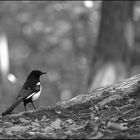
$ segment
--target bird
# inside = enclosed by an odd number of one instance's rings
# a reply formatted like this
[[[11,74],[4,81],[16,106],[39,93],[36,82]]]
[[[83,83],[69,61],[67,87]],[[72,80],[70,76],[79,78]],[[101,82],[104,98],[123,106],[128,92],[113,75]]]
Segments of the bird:
[[[2,112],[2,114],[0,115],[4,116],[11,113],[21,102],[23,102],[25,111],[27,110],[26,105],[29,103],[31,103],[34,109],[36,109],[35,105],[34,105],[33,101],[38,99],[40,95],[42,90],[42,86],[40,80],[40,76],[45,74],[48,72],[43,72],[39,70],[33,70],[28,76],[25,82],[20,90],[15,102],[8,108],[7,107],[6,111]]]

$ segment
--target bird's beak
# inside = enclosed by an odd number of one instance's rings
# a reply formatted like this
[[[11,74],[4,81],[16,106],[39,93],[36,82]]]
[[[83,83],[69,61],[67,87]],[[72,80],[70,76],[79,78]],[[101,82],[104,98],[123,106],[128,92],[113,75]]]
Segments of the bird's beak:
[[[47,72],[42,72],[42,74],[40,75],[47,74]]]

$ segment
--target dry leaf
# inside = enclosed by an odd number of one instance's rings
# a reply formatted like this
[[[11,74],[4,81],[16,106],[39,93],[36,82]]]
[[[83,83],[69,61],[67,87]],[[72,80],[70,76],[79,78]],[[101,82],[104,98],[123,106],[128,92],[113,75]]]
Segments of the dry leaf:
[[[65,135],[72,136],[73,134],[71,130],[69,130],[67,131],[63,133],[67,134]]]
[[[87,138],[90,139],[97,139],[101,138],[104,134],[102,132],[98,131],[95,136],[95,132],[93,136],[92,134]]]
[[[31,125],[38,127],[40,126],[40,124],[36,122],[32,122]]]
[[[85,123],[80,125],[76,125],[73,127],[73,125],[71,125],[72,127],[68,127],[71,128],[72,131],[77,131],[86,127],[88,122],[89,121],[85,122]]]
[[[11,136],[14,134],[11,132],[22,132],[22,133],[28,129],[30,127],[26,126],[22,126],[16,125],[15,126],[3,129],[5,130],[5,134]]]
[[[116,123],[108,122],[107,127],[110,128],[111,128],[123,131],[123,130],[127,130],[129,128],[126,126],[124,126],[128,124],[126,123]]]
[[[20,117],[19,120],[23,123],[28,123],[30,121],[22,117]]]
[[[52,122],[50,126],[55,129],[61,129],[62,121],[60,119],[56,119],[56,120]]]
[[[45,115],[44,115],[41,120],[41,122],[44,122],[50,120],[48,119],[47,119]]]
[[[48,126],[47,127],[46,126],[44,130],[42,130],[46,133],[49,133],[53,131],[53,128]]]

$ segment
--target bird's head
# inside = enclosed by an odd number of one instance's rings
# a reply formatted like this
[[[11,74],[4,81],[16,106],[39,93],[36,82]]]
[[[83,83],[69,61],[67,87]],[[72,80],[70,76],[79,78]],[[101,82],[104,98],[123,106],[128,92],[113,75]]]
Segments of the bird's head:
[[[33,77],[38,78],[42,75],[47,73],[48,72],[43,72],[38,70],[34,70],[29,74],[28,78]]]

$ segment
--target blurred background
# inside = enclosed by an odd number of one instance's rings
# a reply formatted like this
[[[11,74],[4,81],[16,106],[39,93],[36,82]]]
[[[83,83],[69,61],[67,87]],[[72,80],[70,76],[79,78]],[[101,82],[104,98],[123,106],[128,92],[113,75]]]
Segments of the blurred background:
[[[48,72],[48,74],[41,77],[41,81],[43,86],[43,90],[39,100],[35,101],[36,107],[42,106],[53,105],[59,101],[65,101],[79,94],[84,94],[98,87],[113,84],[126,78],[139,73],[140,69],[140,1],[81,1],[0,1],[0,111],[4,111],[8,107],[15,101],[19,91],[26,79],[29,73],[34,69]],[[23,111],[25,107],[21,104],[14,110],[19,111]],[[27,109],[33,109],[29,103]]]

